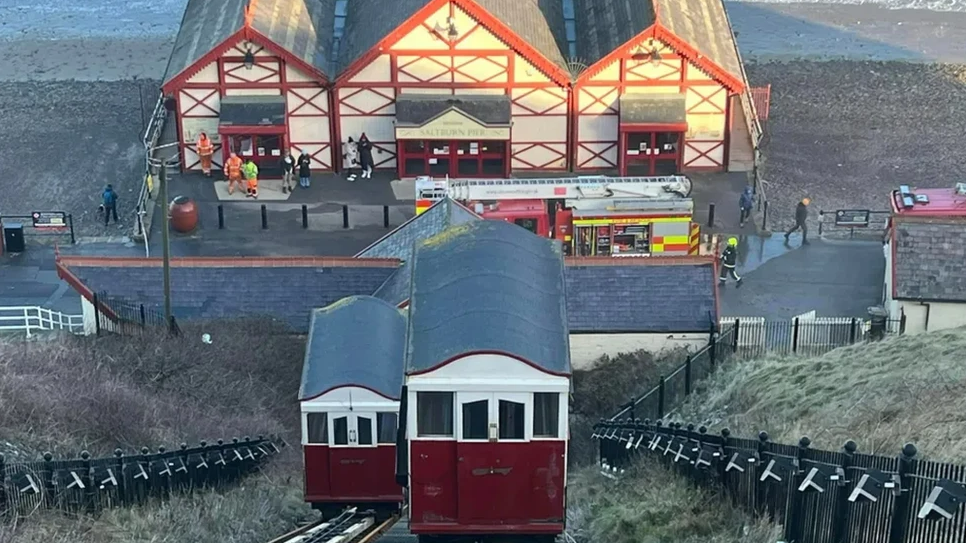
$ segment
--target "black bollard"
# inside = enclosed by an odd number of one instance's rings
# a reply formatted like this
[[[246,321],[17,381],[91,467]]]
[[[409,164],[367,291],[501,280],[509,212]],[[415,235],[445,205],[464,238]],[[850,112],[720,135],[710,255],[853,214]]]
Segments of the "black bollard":
[[[265,204],[261,204],[261,219],[262,229],[268,229],[267,209]]]
[[[349,209],[347,205],[343,205],[342,208],[343,224],[343,228],[348,229],[349,227]]]
[[[219,204],[217,208],[218,214],[218,228],[220,229],[224,229],[224,214],[223,205]]]
[[[714,227],[715,211],[715,204],[710,202],[709,207],[708,216],[708,220],[707,227]]]
[[[307,206],[306,204],[302,204],[301,208],[302,214],[302,225],[303,229],[307,229],[308,227],[308,219]]]
[[[383,209],[383,218],[384,228],[389,228],[390,226],[389,213],[389,206],[384,204]]]

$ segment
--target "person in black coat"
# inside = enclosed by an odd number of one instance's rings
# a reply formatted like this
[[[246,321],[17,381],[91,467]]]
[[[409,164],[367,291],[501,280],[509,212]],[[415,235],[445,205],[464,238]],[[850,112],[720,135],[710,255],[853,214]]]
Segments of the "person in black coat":
[[[373,145],[364,132],[360,138],[358,144],[359,161],[362,169],[361,178],[371,178],[372,170],[373,172],[374,162],[372,153]]]
[[[311,156],[307,153],[304,150],[300,155],[297,162],[298,166],[298,171],[300,182],[300,186],[307,189],[310,185],[310,177],[311,173],[310,169],[311,165]]]
[[[796,205],[795,220],[795,225],[785,233],[785,242],[788,243],[791,234],[800,229],[802,232],[802,245],[806,245],[809,244],[807,237],[808,230],[807,226],[808,210],[808,206],[810,203],[810,198],[804,198]]]

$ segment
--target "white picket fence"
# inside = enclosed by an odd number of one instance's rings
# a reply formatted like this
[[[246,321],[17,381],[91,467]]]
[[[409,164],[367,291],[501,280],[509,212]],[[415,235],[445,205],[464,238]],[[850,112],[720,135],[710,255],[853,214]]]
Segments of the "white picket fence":
[[[817,354],[865,340],[869,327],[869,320],[844,317],[818,317],[814,310],[787,320],[769,321],[761,317],[722,317],[721,325],[733,325],[738,321],[737,344],[738,351],[757,353],[765,352]]]
[[[38,306],[9,306],[0,308],[0,332],[19,331],[25,332],[28,338],[33,333],[45,331],[62,330],[77,334],[84,334],[84,322],[83,315],[71,315]]]

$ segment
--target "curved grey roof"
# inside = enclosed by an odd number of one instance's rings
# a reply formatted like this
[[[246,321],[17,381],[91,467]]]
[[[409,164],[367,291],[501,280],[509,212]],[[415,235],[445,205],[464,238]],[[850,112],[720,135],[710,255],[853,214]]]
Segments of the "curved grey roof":
[[[500,352],[519,357],[550,373],[570,374],[569,339],[565,296],[563,256],[558,243],[535,235],[516,225],[501,221],[477,221],[454,227],[418,245],[413,263],[413,287],[411,296],[407,353],[407,373],[417,373],[428,370],[461,355],[477,352]]]
[[[304,363],[299,401],[310,399],[337,387],[350,385],[368,388],[392,399],[399,399],[403,382],[403,371],[406,331],[406,320],[402,312],[389,303],[370,296],[352,296],[341,300],[325,308],[313,310]]]

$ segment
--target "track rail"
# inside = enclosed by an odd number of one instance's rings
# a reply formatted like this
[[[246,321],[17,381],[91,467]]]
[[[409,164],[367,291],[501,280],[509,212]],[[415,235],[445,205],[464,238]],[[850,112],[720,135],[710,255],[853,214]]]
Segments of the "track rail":
[[[369,511],[359,511],[355,508],[349,508],[337,517],[307,525],[272,540],[267,543],[373,543],[394,525],[400,517],[394,516],[381,523],[377,524],[374,515]]]

